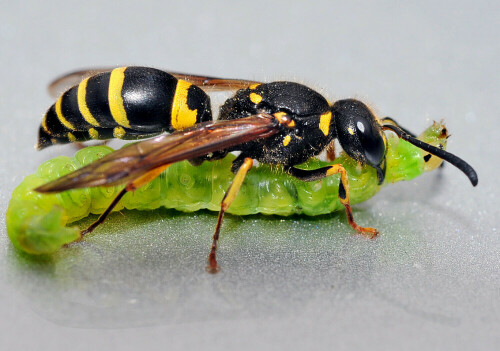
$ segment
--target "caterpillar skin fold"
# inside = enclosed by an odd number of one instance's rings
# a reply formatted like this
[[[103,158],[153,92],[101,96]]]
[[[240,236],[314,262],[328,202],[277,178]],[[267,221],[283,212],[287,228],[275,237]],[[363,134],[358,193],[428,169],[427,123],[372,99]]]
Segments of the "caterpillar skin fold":
[[[65,245],[81,238],[80,228],[68,225],[92,214],[102,214],[124,186],[85,188],[47,194],[38,193],[33,189],[91,163],[112,152],[112,148],[105,146],[91,146],[78,151],[74,157],[57,157],[43,163],[34,174],[27,176],[14,191],[8,207],[6,218],[8,234],[15,247],[30,254],[50,254]],[[226,212],[238,215],[259,214],[285,216],[296,214],[314,216],[333,212],[345,208],[339,199],[339,175],[333,175],[317,181],[304,182],[284,172],[282,167],[262,164],[249,170],[238,194]],[[204,209],[219,211],[224,194],[234,179],[230,166],[236,157],[230,154],[221,160],[212,162],[205,162],[195,167],[186,161],[174,163],[157,178],[132,193],[127,193],[113,210],[153,210],[162,207],[188,212]],[[315,169],[334,164],[341,164],[346,169],[349,180],[351,204],[363,202],[375,195],[383,185],[414,178],[439,166],[442,160],[413,145],[391,133],[387,133],[386,173],[384,183],[380,186],[377,171],[372,167],[360,163],[343,153],[332,162],[326,162],[313,159],[298,167],[304,169]],[[419,135],[417,139],[445,150],[448,134],[443,124],[435,123]]]

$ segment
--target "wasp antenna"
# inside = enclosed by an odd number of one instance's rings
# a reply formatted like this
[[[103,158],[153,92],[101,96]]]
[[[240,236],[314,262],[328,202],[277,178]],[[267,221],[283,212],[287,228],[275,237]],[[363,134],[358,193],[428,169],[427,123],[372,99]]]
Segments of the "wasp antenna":
[[[422,149],[446,161],[453,165],[462,171],[469,179],[473,186],[476,186],[478,183],[478,177],[476,171],[466,162],[460,158],[453,154],[428,144],[411,136],[400,128],[396,126],[389,124],[384,124],[382,127],[383,130],[390,130],[396,133],[398,137],[407,141],[421,149]]]

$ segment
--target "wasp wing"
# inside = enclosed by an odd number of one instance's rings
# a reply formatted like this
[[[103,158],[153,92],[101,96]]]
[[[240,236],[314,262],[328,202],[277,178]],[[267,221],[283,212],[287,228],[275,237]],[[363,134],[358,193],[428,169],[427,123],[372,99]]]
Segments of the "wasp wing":
[[[214,91],[218,91],[235,90],[248,88],[250,85],[257,84],[261,84],[261,82],[249,80],[220,78],[216,77],[204,76],[183,73],[166,71],[170,74],[174,76],[178,79],[182,79],[200,87],[205,91],[209,92]]]
[[[111,71],[114,68],[103,68],[84,69],[71,72],[58,77],[51,82],[48,87],[48,91],[50,96],[55,99],[59,97],[63,93],[72,87],[77,85],[85,79],[97,74]]]
[[[260,84],[260,82],[249,80],[233,79],[229,79],[207,76],[179,72],[165,71],[178,79],[182,79],[200,87],[206,91],[219,91],[243,89],[253,84]],[[48,89],[50,96],[54,98],[58,98],[63,93],[72,87],[78,84],[85,79],[94,75],[101,73],[112,71],[113,67],[103,67],[97,68],[79,70],[68,73],[57,78],[49,84]]]
[[[78,188],[101,186],[112,186],[132,181],[151,170],[161,166],[184,160],[196,158],[217,151],[222,150],[253,140],[268,137],[279,131],[279,122],[269,114],[260,114],[234,120],[205,122],[188,129],[168,135],[164,135],[130,145],[109,154],[99,160],[60,178],[39,187],[35,190],[42,193],[57,192]]]

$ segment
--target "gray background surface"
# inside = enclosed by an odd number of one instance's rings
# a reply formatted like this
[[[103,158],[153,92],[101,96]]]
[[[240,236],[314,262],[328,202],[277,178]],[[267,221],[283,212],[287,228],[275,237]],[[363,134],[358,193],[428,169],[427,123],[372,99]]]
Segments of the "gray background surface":
[[[313,346],[318,349],[500,349],[500,258],[498,176],[500,9],[498,1],[422,1],[417,5],[400,5],[399,1],[347,2],[195,2],[59,2],[26,1],[2,3],[0,14],[1,101],[0,236],[0,350],[38,350],[145,349],[302,349]],[[214,277],[203,270],[217,214],[206,212],[187,214],[167,210],[115,214],[96,234],[46,260],[33,260],[15,251],[6,236],[4,215],[13,188],[43,161],[60,154],[73,154],[73,148],[57,147],[38,153],[32,149],[42,114],[52,102],[46,93],[46,83],[60,74],[80,67],[132,65],[154,66],[178,71],[270,81],[284,78],[308,84],[332,100],[348,97],[362,98],[382,115],[392,115],[411,130],[421,131],[435,119],[445,118],[450,132],[449,149],[475,166],[480,179],[478,188],[472,188],[465,177],[451,166],[411,181],[388,187],[368,202],[354,206],[357,222],[377,227],[383,234],[373,242],[352,234],[342,213],[316,218],[227,217],[219,252],[223,271]]]

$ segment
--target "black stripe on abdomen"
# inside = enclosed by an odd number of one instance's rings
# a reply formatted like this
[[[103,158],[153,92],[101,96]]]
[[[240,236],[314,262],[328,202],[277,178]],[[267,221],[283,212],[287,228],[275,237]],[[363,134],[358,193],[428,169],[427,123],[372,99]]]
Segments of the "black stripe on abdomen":
[[[62,96],[61,107],[61,112],[68,122],[70,122],[76,131],[85,131],[92,126],[84,118],[80,111],[78,104],[78,86],[76,86],[65,92]]]
[[[171,75],[163,71],[151,68],[141,67],[129,67],[124,71],[125,76],[122,91],[123,103],[131,129],[139,131],[156,133],[167,130],[171,122],[171,115],[172,103],[176,89],[177,83],[177,79]]]
[[[56,108],[54,103],[49,109],[46,113],[42,122],[42,129],[49,135],[56,138],[65,137],[67,133],[71,131],[71,130],[64,126],[58,117],[56,112]]]
[[[87,82],[85,99],[87,107],[92,115],[102,128],[112,128],[117,126],[117,122],[113,119],[109,106],[108,97],[108,93],[110,76],[111,72],[107,72],[91,77]]]

